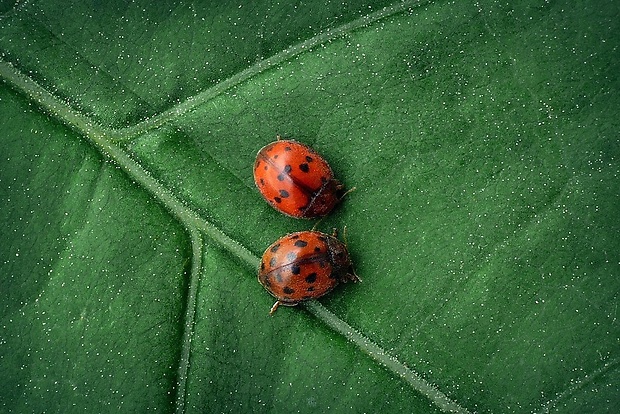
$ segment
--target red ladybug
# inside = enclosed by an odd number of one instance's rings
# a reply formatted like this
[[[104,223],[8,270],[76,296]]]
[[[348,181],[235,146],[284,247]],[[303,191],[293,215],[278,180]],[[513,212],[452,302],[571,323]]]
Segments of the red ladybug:
[[[275,208],[286,215],[298,218],[315,218],[324,216],[329,213],[345,194],[340,195],[344,186],[334,176],[329,164],[317,153],[312,148],[293,140],[281,140],[278,135],[278,140],[259,149],[254,166],[254,177],[255,183],[265,200]]]
[[[268,292],[278,299],[270,311],[270,315],[274,313],[280,305],[294,306],[303,301],[321,297],[333,289],[339,282],[360,281],[359,277],[354,273],[347,249],[345,244],[336,238],[336,229],[332,236],[318,231],[305,231],[288,234],[275,242],[267,248],[263,255],[259,270],[258,279]]]

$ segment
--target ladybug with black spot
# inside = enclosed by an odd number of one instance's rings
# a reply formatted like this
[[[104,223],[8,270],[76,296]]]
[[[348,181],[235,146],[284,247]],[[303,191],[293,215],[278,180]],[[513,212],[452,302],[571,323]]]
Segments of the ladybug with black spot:
[[[359,277],[354,272],[346,245],[338,239],[336,229],[333,234],[329,235],[318,231],[302,231],[289,234],[281,238],[268,247],[264,253],[262,258],[258,275],[258,280],[270,294],[274,296],[277,300],[270,310],[270,315],[274,313],[280,305],[294,306],[306,300],[319,298],[329,292],[341,282],[354,281],[360,281]]]
[[[265,200],[277,210],[291,217],[308,219],[321,217],[327,215],[342,198],[345,194],[341,183],[335,179],[331,167],[318,153],[308,146],[293,140],[283,140],[278,136],[276,141],[265,146],[258,151],[254,167],[254,177],[255,183]]]

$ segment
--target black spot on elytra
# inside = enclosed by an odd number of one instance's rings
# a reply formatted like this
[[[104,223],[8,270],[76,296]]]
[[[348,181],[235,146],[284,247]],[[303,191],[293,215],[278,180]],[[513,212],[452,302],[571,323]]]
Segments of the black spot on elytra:
[[[280,181],[284,181],[285,179],[285,175],[282,173],[280,173],[277,177],[278,180]]]
[[[262,272],[265,268],[265,264],[264,261],[261,261],[261,265],[260,268]]]
[[[279,243],[277,244],[272,247],[271,247],[270,251],[273,253],[277,252],[277,251],[280,247],[281,246]]]
[[[321,248],[317,246],[314,248],[314,252],[318,253],[321,252]]]
[[[280,156],[277,154],[276,154],[272,157],[275,159],[276,159]]]
[[[272,257],[269,262],[269,266],[272,268],[276,266],[277,262],[275,257]]]
[[[308,283],[313,283],[315,282],[317,277],[317,273],[313,272],[314,273],[311,273],[305,277],[305,281]]]
[[[292,171],[292,167],[290,165],[286,165],[284,168],[284,172],[288,174],[289,173]]]
[[[309,172],[309,167],[307,163],[303,163],[299,165],[299,168],[302,172],[307,173]]]
[[[282,199],[279,197],[274,197],[274,201],[277,203],[281,203]]]
[[[283,149],[286,151],[290,151],[293,149],[289,146],[287,146]]]
[[[293,264],[291,268],[291,272],[295,275],[299,275],[301,273],[301,269],[299,265],[295,264]]]
[[[298,240],[293,244],[297,247],[298,247],[302,248],[307,246],[309,244],[306,241],[302,240]]]
[[[300,236],[297,234],[290,236],[290,239],[294,240],[299,238]]]
[[[286,258],[287,260],[292,262],[292,261],[296,260],[297,256],[296,253],[292,252],[288,253],[287,252]]]
[[[307,288],[306,291],[311,292],[315,290],[315,287],[313,286],[311,286]]]
[[[260,178],[260,183],[263,187],[265,184],[264,179],[262,178]]]
[[[324,184],[328,182],[328,179],[325,177],[321,177],[321,182]]]
[[[313,162],[313,158],[309,156],[306,156],[305,158],[307,162]]]
[[[282,283],[283,281],[282,274],[279,272],[278,271],[275,275],[276,280],[278,283]]]
[[[286,286],[283,288],[283,292],[286,294],[291,294],[295,292],[295,290],[290,287]]]
[[[279,193],[282,198],[288,198],[289,196],[289,195],[288,191],[281,189],[283,190],[279,190]]]

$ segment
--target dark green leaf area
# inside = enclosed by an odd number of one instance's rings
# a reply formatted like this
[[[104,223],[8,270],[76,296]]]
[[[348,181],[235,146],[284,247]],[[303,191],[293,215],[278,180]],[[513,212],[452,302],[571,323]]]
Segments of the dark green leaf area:
[[[0,166],[1,233],[4,239],[0,246],[0,329],[2,340],[0,344],[0,406],[9,412],[67,412],[69,405],[74,412],[133,412],[172,406],[186,289],[185,276],[189,253],[185,232],[162,208],[111,164],[103,161],[89,144],[2,87],[0,94],[0,112],[14,121],[5,125]]]

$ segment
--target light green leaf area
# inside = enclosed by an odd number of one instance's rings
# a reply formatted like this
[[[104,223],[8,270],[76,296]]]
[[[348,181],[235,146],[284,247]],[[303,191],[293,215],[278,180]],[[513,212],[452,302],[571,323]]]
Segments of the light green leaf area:
[[[618,320],[620,252],[620,3],[612,1],[344,2],[203,2],[66,2],[50,1],[2,3],[0,23],[0,109],[2,126],[0,164],[0,412],[311,412],[614,413],[620,410],[620,328]],[[255,279],[260,256],[267,246],[286,233],[316,227],[325,232],[340,228],[362,283],[342,285],[322,299],[267,315],[274,300]],[[253,185],[252,168],[256,152],[278,134],[307,143],[323,155],[346,188],[357,187],[321,222],[287,218],[267,205]]]

